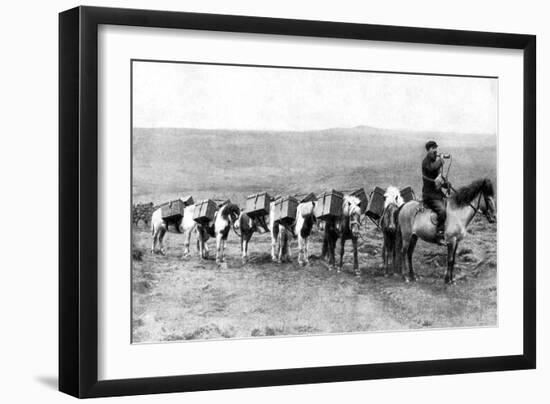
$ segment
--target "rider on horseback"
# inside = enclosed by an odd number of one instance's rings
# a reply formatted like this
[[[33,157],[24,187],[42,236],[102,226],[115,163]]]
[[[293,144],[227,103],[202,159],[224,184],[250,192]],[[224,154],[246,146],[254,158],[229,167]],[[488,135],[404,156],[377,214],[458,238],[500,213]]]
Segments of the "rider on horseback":
[[[443,161],[441,157],[437,152],[438,144],[432,140],[427,142],[425,146],[427,154],[422,163],[422,173],[423,181],[422,196],[425,206],[433,210],[437,215],[437,238],[439,242],[444,239],[444,229],[446,217],[446,211],[445,202],[446,194],[441,190],[448,186],[447,182],[442,173],[443,165]]]

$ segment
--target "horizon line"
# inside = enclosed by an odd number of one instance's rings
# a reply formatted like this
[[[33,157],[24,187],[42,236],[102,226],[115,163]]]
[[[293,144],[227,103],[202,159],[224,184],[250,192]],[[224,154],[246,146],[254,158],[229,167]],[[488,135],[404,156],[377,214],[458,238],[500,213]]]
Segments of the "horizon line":
[[[496,136],[498,132],[466,132],[443,130],[445,131],[440,131],[433,129],[428,130],[397,128],[388,128],[366,125],[355,125],[357,126],[343,127],[330,127],[319,129],[307,129],[303,130],[289,129],[250,129],[228,128],[206,128],[179,126],[132,126],[132,130],[137,129],[149,129],[153,130],[158,129],[192,130],[203,131],[227,131],[250,132],[286,132],[299,133],[318,132],[334,130],[343,130],[362,129],[360,128],[398,132],[408,132],[412,134],[433,133],[445,134],[466,135],[489,136]]]

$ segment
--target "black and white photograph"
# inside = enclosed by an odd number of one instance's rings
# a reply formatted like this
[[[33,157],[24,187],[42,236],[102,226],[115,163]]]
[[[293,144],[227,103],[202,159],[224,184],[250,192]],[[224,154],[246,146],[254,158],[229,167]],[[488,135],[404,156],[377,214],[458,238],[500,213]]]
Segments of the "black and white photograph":
[[[446,329],[498,326],[497,198],[498,78],[494,77],[226,64],[211,64],[194,61],[131,60],[131,137],[132,163],[131,338],[134,344],[202,340]]]

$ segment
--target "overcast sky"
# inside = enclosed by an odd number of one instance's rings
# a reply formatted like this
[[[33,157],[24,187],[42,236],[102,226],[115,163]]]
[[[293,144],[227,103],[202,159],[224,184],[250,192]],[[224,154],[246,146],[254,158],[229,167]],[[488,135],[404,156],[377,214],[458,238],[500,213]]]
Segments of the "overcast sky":
[[[496,134],[497,126],[497,79],[413,75],[361,72],[349,72],[231,66],[223,66],[171,63],[133,62],[133,127],[179,127],[212,129],[305,130],[366,125],[383,128],[419,131],[441,131]]]

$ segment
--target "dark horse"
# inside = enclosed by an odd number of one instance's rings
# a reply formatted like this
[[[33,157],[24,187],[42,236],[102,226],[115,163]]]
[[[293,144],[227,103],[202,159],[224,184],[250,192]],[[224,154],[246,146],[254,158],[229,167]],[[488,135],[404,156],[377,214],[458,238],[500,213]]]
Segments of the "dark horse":
[[[490,223],[496,222],[496,211],[493,185],[489,179],[481,179],[473,182],[469,185],[461,188],[448,198],[446,205],[446,220],[444,229],[445,241],[447,248],[447,269],[444,282],[454,284],[454,267],[457,247],[466,234],[466,229],[476,214],[481,211]],[[418,237],[429,242],[436,243],[436,227],[431,217],[433,213],[430,209],[422,209],[422,203],[417,201],[408,201],[400,210],[398,216],[398,241],[401,251],[403,278],[407,281],[405,257],[409,268],[409,275],[412,281],[417,279],[412,264],[412,257]]]
[[[392,275],[396,271],[398,258],[396,242],[397,234],[397,216],[399,208],[404,202],[399,190],[399,189],[393,186],[389,186],[385,192],[384,208],[380,222],[380,226],[383,236],[383,244],[382,251],[383,263],[385,271],[385,276]],[[389,259],[391,258],[392,262],[392,270],[390,273]]]
[[[358,260],[358,240],[360,224],[360,216],[361,212],[360,205],[360,199],[354,196],[349,195],[345,195],[343,201],[343,214],[339,217],[333,217],[326,220],[322,256],[329,259],[329,271],[335,267],[335,249],[338,238],[340,238],[340,263],[337,271],[340,272],[343,268],[343,263],[344,249],[346,240],[351,239],[353,244],[354,264],[354,271],[356,275],[360,275]]]

